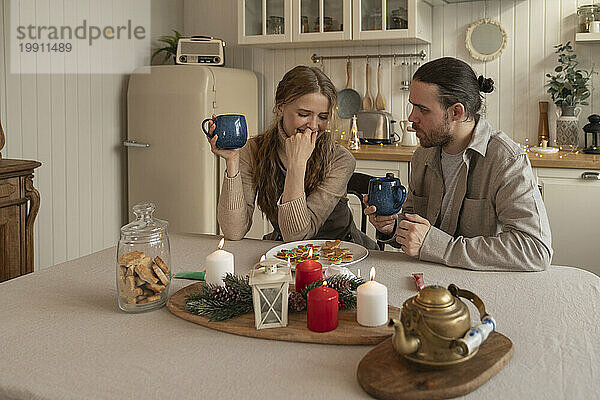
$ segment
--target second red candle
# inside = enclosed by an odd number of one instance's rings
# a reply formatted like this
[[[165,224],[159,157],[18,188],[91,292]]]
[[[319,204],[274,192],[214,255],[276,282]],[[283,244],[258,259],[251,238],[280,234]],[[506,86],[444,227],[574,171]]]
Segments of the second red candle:
[[[338,325],[338,300],[339,296],[336,290],[326,286],[326,281],[324,285],[313,289],[307,294],[307,326],[309,330],[317,332],[326,332],[336,329]]]

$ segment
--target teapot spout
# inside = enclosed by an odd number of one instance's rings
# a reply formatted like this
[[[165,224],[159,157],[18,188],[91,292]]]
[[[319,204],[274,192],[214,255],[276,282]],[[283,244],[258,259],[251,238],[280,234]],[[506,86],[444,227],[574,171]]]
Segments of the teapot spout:
[[[400,354],[411,354],[417,351],[420,345],[420,342],[418,338],[414,336],[406,337],[405,331],[403,326],[401,322],[395,319],[390,319],[388,326],[393,326],[395,330],[392,340],[393,348]]]

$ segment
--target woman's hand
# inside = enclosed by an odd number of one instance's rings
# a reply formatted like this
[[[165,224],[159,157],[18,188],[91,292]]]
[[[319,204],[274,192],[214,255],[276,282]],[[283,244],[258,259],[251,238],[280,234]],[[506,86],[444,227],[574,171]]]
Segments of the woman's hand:
[[[319,131],[312,131],[309,127],[303,132],[299,132],[289,137],[285,141],[285,150],[288,162],[288,169],[298,167],[305,167],[314,150]]]
[[[298,199],[304,195],[304,181],[307,162],[311,155],[315,147],[318,132],[308,128],[303,132],[299,132],[285,140],[285,150],[287,158],[287,171],[285,179],[284,188],[281,199],[282,203],[286,203]]]
[[[232,178],[236,176],[239,170],[239,156],[240,148],[232,149],[221,149],[216,146],[216,143],[218,139],[218,135],[214,135],[211,140],[207,135],[207,139],[211,146],[211,151],[216,155],[225,159],[227,168],[227,173],[228,177]],[[216,128],[214,120],[217,117],[213,114],[212,119],[208,124],[209,126],[209,133],[212,135]]]

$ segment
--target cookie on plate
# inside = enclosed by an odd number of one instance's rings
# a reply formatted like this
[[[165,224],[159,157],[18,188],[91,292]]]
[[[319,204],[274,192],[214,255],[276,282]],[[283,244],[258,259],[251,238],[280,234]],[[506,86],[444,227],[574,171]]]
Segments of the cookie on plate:
[[[342,260],[345,263],[352,262],[354,257],[355,256],[351,253],[347,253],[341,256]]]
[[[326,247],[332,249],[338,247],[341,243],[342,242],[338,239],[334,240],[336,241],[326,241],[324,246],[322,247]]]

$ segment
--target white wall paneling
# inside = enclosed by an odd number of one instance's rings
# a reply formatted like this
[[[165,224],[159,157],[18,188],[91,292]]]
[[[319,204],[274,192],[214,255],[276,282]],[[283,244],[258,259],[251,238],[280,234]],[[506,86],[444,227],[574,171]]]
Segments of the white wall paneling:
[[[78,60],[54,58],[50,67],[53,74],[30,74],[10,73],[10,57],[20,57],[9,52],[11,26],[9,0],[2,0],[0,7],[0,117],[7,136],[7,143],[2,155],[6,158],[39,160],[43,165],[36,170],[34,183],[41,195],[41,208],[34,227],[35,269],[43,268],[115,245],[118,239],[119,227],[127,220],[126,201],[126,165],[121,143],[126,136],[126,118],[125,99],[128,76],[124,74],[90,74],[91,66],[101,64],[107,71],[114,61],[111,56],[99,57],[90,52],[81,54]],[[62,7],[50,7],[50,0],[22,0],[19,13],[34,13],[37,25],[47,25],[49,20],[75,26],[91,15],[122,16],[122,9],[112,9],[110,2],[97,2],[90,0],[64,0]],[[183,30],[183,0],[152,0],[152,38],[171,33],[171,29]],[[68,63],[75,63],[78,74],[65,74]],[[41,71],[42,61],[40,57],[37,66]]]

